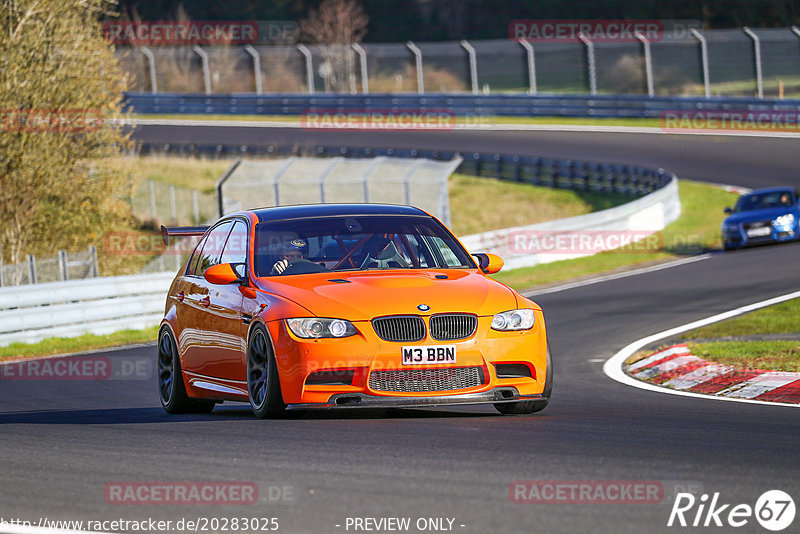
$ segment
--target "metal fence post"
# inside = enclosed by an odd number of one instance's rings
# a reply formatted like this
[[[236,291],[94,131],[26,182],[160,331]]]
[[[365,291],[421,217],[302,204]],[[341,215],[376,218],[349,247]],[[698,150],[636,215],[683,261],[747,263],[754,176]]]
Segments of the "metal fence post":
[[[28,267],[29,281],[32,284],[36,284],[37,277],[35,259],[34,255],[28,255],[27,258]]]
[[[149,182],[150,205],[151,217],[153,220],[157,220],[156,204],[155,195],[155,190],[154,181],[151,179]]]
[[[297,158],[293,157],[289,157],[283,165],[273,177],[274,203],[275,207],[280,205],[280,181],[284,175],[288,172],[290,168],[295,162]]]
[[[365,170],[362,175],[363,199],[363,203],[369,203],[369,180],[376,169],[380,165],[386,160],[386,156],[378,156],[380,157],[373,158],[373,160]]]
[[[257,51],[248,43],[243,49],[253,58],[253,66],[255,82],[256,92],[259,95],[263,94],[262,78],[261,74],[260,57]]]
[[[175,186],[170,183],[169,190],[170,213],[172,224],[177,226],[177,214],[175,194]]]
[[[310,51],[306,46],[302,44],[298,44],[297,48],[305,58],[306,66],[307,88],[309,94],[314,94],[315,90],[314,83],[313,60],[312,55]]]
[[[99,270],[97,250],[95,246],[92,245],[88,247],[88,251],[90,255],[91,261],[91,277],[99,277]]]
[[[360,69],[362,84],[362,94],[369,94],[368,79],[367,62],[367,58],[366,53],[364,49],[359,43],[354,43],[351,45],[353,49],[358,55],[360,60]]]
[[[597,90],[596,75],[596,66],[594,45],[582,32],[577,35],[586,47],[590,95],[596,95]]]
[[[635,37],[641,42],[643,46],[645,65],[645,71],[648,94],[650,97],[654,96],[654,83],[652,65],[652,60],[650,44],[649,40],[640,32],[635,32]]]
[[[334,157],[328,166],[324,169],[319,178],[320,196],[320,203],[326,203],[325,188],[325,180],[331,173],[344,159],[340,157]]]
[[[62,281],[66,281],[68,278],[67,259],[67,255],[66,251],[62,250],[57,250],[57,256],[59,272],[59,279]]]
[[[192,50],[200,56],[202,64],[203,71],[203,75],[205,90],[205,94],[211,94],[211,87],[210,72],[208,56],[206,52],[198,45],[194,45]]]
[[[408,41],[406,45],[415,57],[415,61],[417,78],[417,90],[419,94],[423,94],[424,90],[423,69],[422,54],[421,50],[411,41]]]
[[[710,87],[709,69],[708,62],[708,52],[706,39],[700,32],[691,27],[690,32],[700,43],[701,51],[702,71],[706,98],[710,98],[711,94]]]
[[[416,159],[409,167],[403,175],[401,179],[402,179],[404,188],[404,201],[406,205],[411,205],[410,186],[410,180],[414,173],[425,163],[426,159]]]
[[[141,47],[140,49],[142,53],[148,60],[150,77],[151,87],[151,94],[158,94],[155,62],[155,58],[151,50],[147,47]]]
[[[472,93],[474,95],[478,94],[478,84],[477,66],[475,49],[471,46],[467,40],[461,40],[460,43],[461,47],[465,49],[469,58],[470,74]]]
[[[3,285],[3,269],[2,258],[0,258],[0,287],[4,286]]]
[[[534,48],[527,40],[517,40],[526,51],[528,72],[529,86],[528,95],[534,95],[537,93],[537,85],[535,63]]]
[[[221,178],[217,181],[216,186],[217,197],[218,215],[221,218],[224,214],[224,209],[223,188],[224,184],[230,177],[242,162],[242,158],[239,158],[228,168]]]
[[[754,55],[755,69],[757,85],[757,94],[759,99],[763,99],[763,88],[762,67],[760,43],[758,36],[749,28],[745,26],[743,29],[744,33],[748,35],[753,40]]]
[[[198,192],[195,188],[192,191],[192,205],[193,223],[198,224],[200,219],[199,212],[199,205]]]

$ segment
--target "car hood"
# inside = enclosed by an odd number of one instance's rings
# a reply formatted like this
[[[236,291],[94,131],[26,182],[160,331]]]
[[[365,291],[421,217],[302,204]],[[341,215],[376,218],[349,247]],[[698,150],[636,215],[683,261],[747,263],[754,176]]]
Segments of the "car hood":
[[[748,211],[732,214],[727,217],[724,222],[728,224],[737,224],[749,222],[771,220],[779,216],[790,213],[797,216],[799,211],[795,208],[786,206],[788,207],[782,207],[765,209]]]
[[[469,270],[383,271],[334,272],[259,278],[256,282],[260,289],[288,299],[304,307],[317,316],[348,319],[352,321],[369,320],[376,316],[415,314],[430,314],[448,312],[466,312],[481,315],[490,315],[517,307],[515,294],[507,287],[475,271]],[[426,305],[430,308],[427,312],[419,310],[418,305]],[[446,275],[447,279],[437,279],[436,275]]]

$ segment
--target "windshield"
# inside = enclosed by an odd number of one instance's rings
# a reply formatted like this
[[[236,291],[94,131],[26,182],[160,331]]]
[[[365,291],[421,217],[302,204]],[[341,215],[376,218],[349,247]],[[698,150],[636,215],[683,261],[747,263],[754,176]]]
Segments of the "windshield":
[[[792,206],[794,202],[792,192],[788,191],[780,191],[764,193],[759,193],[742,196],[738,200],[733,211],[736,212],[741,212],[765,209],[784,207]]]
[[[470,256],[440,223],[429,217],[389,216],[338,216],[263,223],[256,225],[256,251],[255,266],[257,277],[266,276],[362,270],[446,268],[477,268]]]

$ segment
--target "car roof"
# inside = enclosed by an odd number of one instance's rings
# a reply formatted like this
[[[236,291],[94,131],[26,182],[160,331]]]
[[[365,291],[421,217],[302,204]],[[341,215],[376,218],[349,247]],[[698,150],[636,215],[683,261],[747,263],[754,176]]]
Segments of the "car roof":
[[[753,194],[758,194],[780,192],[793,192],[793,188],[789,186],[778,186],[772,187],[764,188],[753,190],[743,196],[747,196]]]
[[[388,215],[403,216],[430,216],[417,207],[385,204],[308,204],[262,208],[250,210],[258,217],[259,222],[264,222],[315,217],[338,216]]]

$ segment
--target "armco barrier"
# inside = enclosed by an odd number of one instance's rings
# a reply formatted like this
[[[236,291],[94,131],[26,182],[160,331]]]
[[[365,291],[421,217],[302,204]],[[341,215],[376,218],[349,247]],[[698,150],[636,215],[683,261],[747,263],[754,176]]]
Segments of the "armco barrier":
[[[646,235],[661,230],[680,216],[681,210],[677,178],[671,175],[671,180],[663,187],[643,197],[616,207],[579,216],[519,227],[509,228],[461,237],[460,240],[470,252],[489,252],[500,255],[504,260],[506,269],[525,267],[582,256],[586,253],[564,251],[553,253],[545,251],[532,254],[521,254],[513,250],[512,241],[515,236],[542,236],[548,234],[570,234],[574,235],[582,233],[587,236],[609,233],[620,235],[635,233],[637,238],[642,238]]]
[[[323,111],[395,111],[412,110],[445,111],[460,116],[544,116],[618,118],[657,118],[667,111],[730,111],[779,111],[783,113],[800,113],[800,99],[763,99],[743,97],[676,97],[672,96],[555,94],[545,95],[510,94],[494,95],[448,94],[376,94],[362,95],[338,94],[289,94],[267,95],[239,94],[151,94],[125,93],[127,106],[138,114],[191,114],[300,115],[306,112]]]
[[[70,337],[86,333],[105,334],[124,329],[140,329],[158,324],[163,314],[167,291],[175,273],[160,273],[156,274],[120,276],[65,282],[56,282],[20,287],[0,288],[0,347],[15,342],[32,342],[51,337]]]
[[[576,160],[565,160],[532,156],[520,156],[511,154],[446,151],[423,149],[398,149],[379,147],[255,145],[213,145],[180,143],[168,144],[143,143],[138,147],[141,154],[156,153],[221,157],[264,156],[294,156],[311,155],[321,157],[346,157],[363,158],[381,156],[419,158],[450,161],[459,157],[464,160],[455,172],[555,188],[643,196],[669,184],[673,176],[662,169],[655,169],[639,166],[599,163]]]

